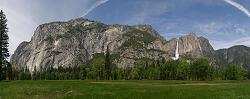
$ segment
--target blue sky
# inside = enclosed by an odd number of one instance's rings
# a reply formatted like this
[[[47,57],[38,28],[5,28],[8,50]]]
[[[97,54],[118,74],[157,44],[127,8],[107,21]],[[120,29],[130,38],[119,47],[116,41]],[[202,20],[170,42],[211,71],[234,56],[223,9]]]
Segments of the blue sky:
[[[212,46],[216,49],[229,47],[235,45],[245,45],[250,46],[250,12],[249,14],[250,6],[250,0],[0,0],[0,9],[4,10],[9,21],[8,21],[10,41],[10,49],[12,53],[21,41],[29,41],[36,27],[40,24],[55,21],[64,21],[79,17],[83,17],[109,24],[126,24],[130,25],[141,24],[150,24],[163,36],[168,40],[175,37],[179,37],[194,32],[209,39]]]

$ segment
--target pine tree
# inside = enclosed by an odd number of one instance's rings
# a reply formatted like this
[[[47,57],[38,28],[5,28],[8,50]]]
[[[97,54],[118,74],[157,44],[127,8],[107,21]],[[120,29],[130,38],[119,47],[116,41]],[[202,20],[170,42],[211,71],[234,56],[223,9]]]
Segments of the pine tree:
[[[9,57],[8,44],[9,44],[8,41],[9,38],[7,33],[8,31],[7,24],[7,20],[5,15],[1,9],[0,14],[0,47],[1,45],[0,50],[1,53],[0,56],[1,54],[0,59],[0,81],[2,78],[2,72],[3,74],[2,68],[5,67],[6,67],[7,63],[7,58]]]
[[[87,73],[85,64],[81,64],[80,67],[80,79],[82,80],[86,79]]]
[[[104,72],[105,75],[105,79],[109,80],[111,76],[111,63],[110,58],[109,47],[107,46],[105,58],[105,69],[104,67],[105,73]]]
[[[13,72],[12,74],[13,70],[12,72],[12,67],[10,63],[8,61],[7,63],[6,70],[7,68],[6,75],[6,80],[13,80],[14,76],[13,78]]]
[[[37,72],[36,67],[35,65],[34,70],[32,75],[32,79],[35,80],[37,79]]]

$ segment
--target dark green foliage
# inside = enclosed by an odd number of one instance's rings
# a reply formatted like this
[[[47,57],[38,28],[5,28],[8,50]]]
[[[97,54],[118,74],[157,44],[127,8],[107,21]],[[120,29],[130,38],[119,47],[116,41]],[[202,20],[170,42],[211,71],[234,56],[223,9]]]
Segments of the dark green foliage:
[[[16,65],[11,65],[10,63],[11,69],[10,67],[11,71],[12,75],[11,73],[12,78],[11,76],[12,80],[17,80],[18,79],[18,75],[19,73],[15,66]]]
[[[109,80],[111,77],[112,66],[110,58],[109,47],[107,46],[105,57],[105,62],[104,69],[105,69],[104,73],[105,79]]]
[[[18,71],[18,75],[20,80],[50,80],[83,80],[87,79],[102,80],[145,80],[143,79],[150,80],[225,80],[223,79],[230,80],[239,80],[246,79],[248,75],[245,70],[235,65],[229,65],[226,69],[216,68],[212,65],[210,65],[208,60],[204,59],[198,59],[194,61],[186,60],[182,60],[172,61],[174,60],[167,61],[163,60],[159,61],[159,60],[138,59],[135,63],[133,67],[120,68],[118,67],[106,67],[108,66],[112,66],[109,54],[109,52],[105,53],[107,54],[99,53],[95,54],[92,59],[84,63],[79,66],[64,68],[61,67],[55,68],[50,67],[45,69],[38,69],[42,71],[34,69],[32,77],[29,69],[25,68],[20,71]],[[15,72],[17,70],[11,69]],[[111,74],[107,74],[108,71]],[[12,73],[15,75],[17,74]]]
[[[38,75],[36,74],[38,74],[36,68],[36,67],[35,65],[32,77],[32,80],[37,80]]]
[[[19,70],[18,79],[21,80],[31,80],[31,74],[27,67],[25,68],[23,68],[20,72]]]
[[[180,80],[189,80],[191,77],[191,65],[186,61],[180,61],[177,69],[177,78],[175,79]]]
[[[248,72],[238,66],[233,64],[231,64],[226,68],[225,73],[225,78],[228,80],[241,80],[246,79],[247,73]]]
[[[146,69],[146,75],[145,79],[154,80],[159,80],[160,78],[160,72],[159,68],[149,67],[150,68]]]
[[[197,80],[211,80],[213,75],[214,69],[214,67],[209,64],[208,60],[204,59],[196,59],[198,60],[194,61],[191,67],[192,72],[191,70],[192,79]]]
[[[138,68],[133,68],[131,74],[131,78],[137,80],[143,79],[141,77],[141,75],[142,71]]]
[[[8,31],[7,24],[7,20],[5,15],[1,9],[0,14],[0,53],[1,51],[0,58],[0,80],[3,80],[1,79],[6,78],[7,70],[7,66],[8,64],[7,61],[8,63],[7,59],[10,55],[9,54],[8,47],[9,43],[8,42],[9,38],[7,33]],[[4,69],[5,71],[2,70]],[[4,77],[3,75],[4,72]]]
[[[6,70],[6,80],[13,80],[13,76],[12,67],[10,63],[8,62],[7,61]]]
[[[86,65],[85,64],[81,64],[80,67],[80,79],[82,80],[86,79],[87,74]]]
[[[91,70],[90,74],[88,74],[88,79],[91,78],[93,79],[94,78],[98,80],[100,80],[104,79],[104,72],[105,68],[104,70],[105,60],[105,55],[103,54],[95,54],[93,59],[91,60],[89,64],[91,65],[90,71]]]

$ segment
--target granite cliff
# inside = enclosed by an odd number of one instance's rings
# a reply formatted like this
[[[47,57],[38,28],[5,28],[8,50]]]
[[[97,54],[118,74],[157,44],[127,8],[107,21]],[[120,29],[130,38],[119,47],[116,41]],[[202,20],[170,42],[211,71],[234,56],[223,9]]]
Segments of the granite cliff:
[[[172,40],[167,41],[156,31],[149,25],[137,25],[133,26],[123,25],[108,25],[103,23],[90,20],[82,18],[78,18],[64,22],[55,22],[43,24],[38,26],[29,42],[23,42],[20,44],[11,58],[11,63],[17,67],[20,68],[28,67],[30,70],[34,70],[35,66],[38,69],[51,67],[55,68],[62,67],[69,67],[78,66],[83,63],[93,58],[94,55],[100,53],[105,53],[107,49],[109,50],[113,59],[112,63],[119,67],[123,67],[134,66],[134,63],[138,60],[157,60],[162,59],[169,60],[176,56],[176,52],[178,52],[178,59],[191,59],[203,57],[213,61],[215,61],[217,56],[225,57],[225,54],[216,54],[219,53],[225,53],[220,51],[215,51],[207,39],[203,37],[199,37],[194,33],[178,38],[170,39]]]

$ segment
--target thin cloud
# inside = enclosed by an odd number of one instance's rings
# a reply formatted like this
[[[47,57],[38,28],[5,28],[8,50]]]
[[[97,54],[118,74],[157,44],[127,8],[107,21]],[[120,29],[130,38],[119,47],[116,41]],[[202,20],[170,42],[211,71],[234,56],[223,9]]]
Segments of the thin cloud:
[[[249,17],[250,17],[250,11],[249,13],[248,9],[245,8],[245,7],[238,3],[232,0],[223,0],[226,2],[230,4],[238,9],[244,13]]]
[[[90,7],[82,16],[83,17],[87,15],[93,10],[99,6],[109,1],[110,0],[101,0],[97,2]]]
[[[211,42],[215,44],[211,44],[214,45],[216,46],[212,46],[217,50],[218,49],[227,48],[237,45],[241,45],[250,46],[250,37],[243,37],[245,38],[241,38],[230,42],[218,41],[213,41]]]

